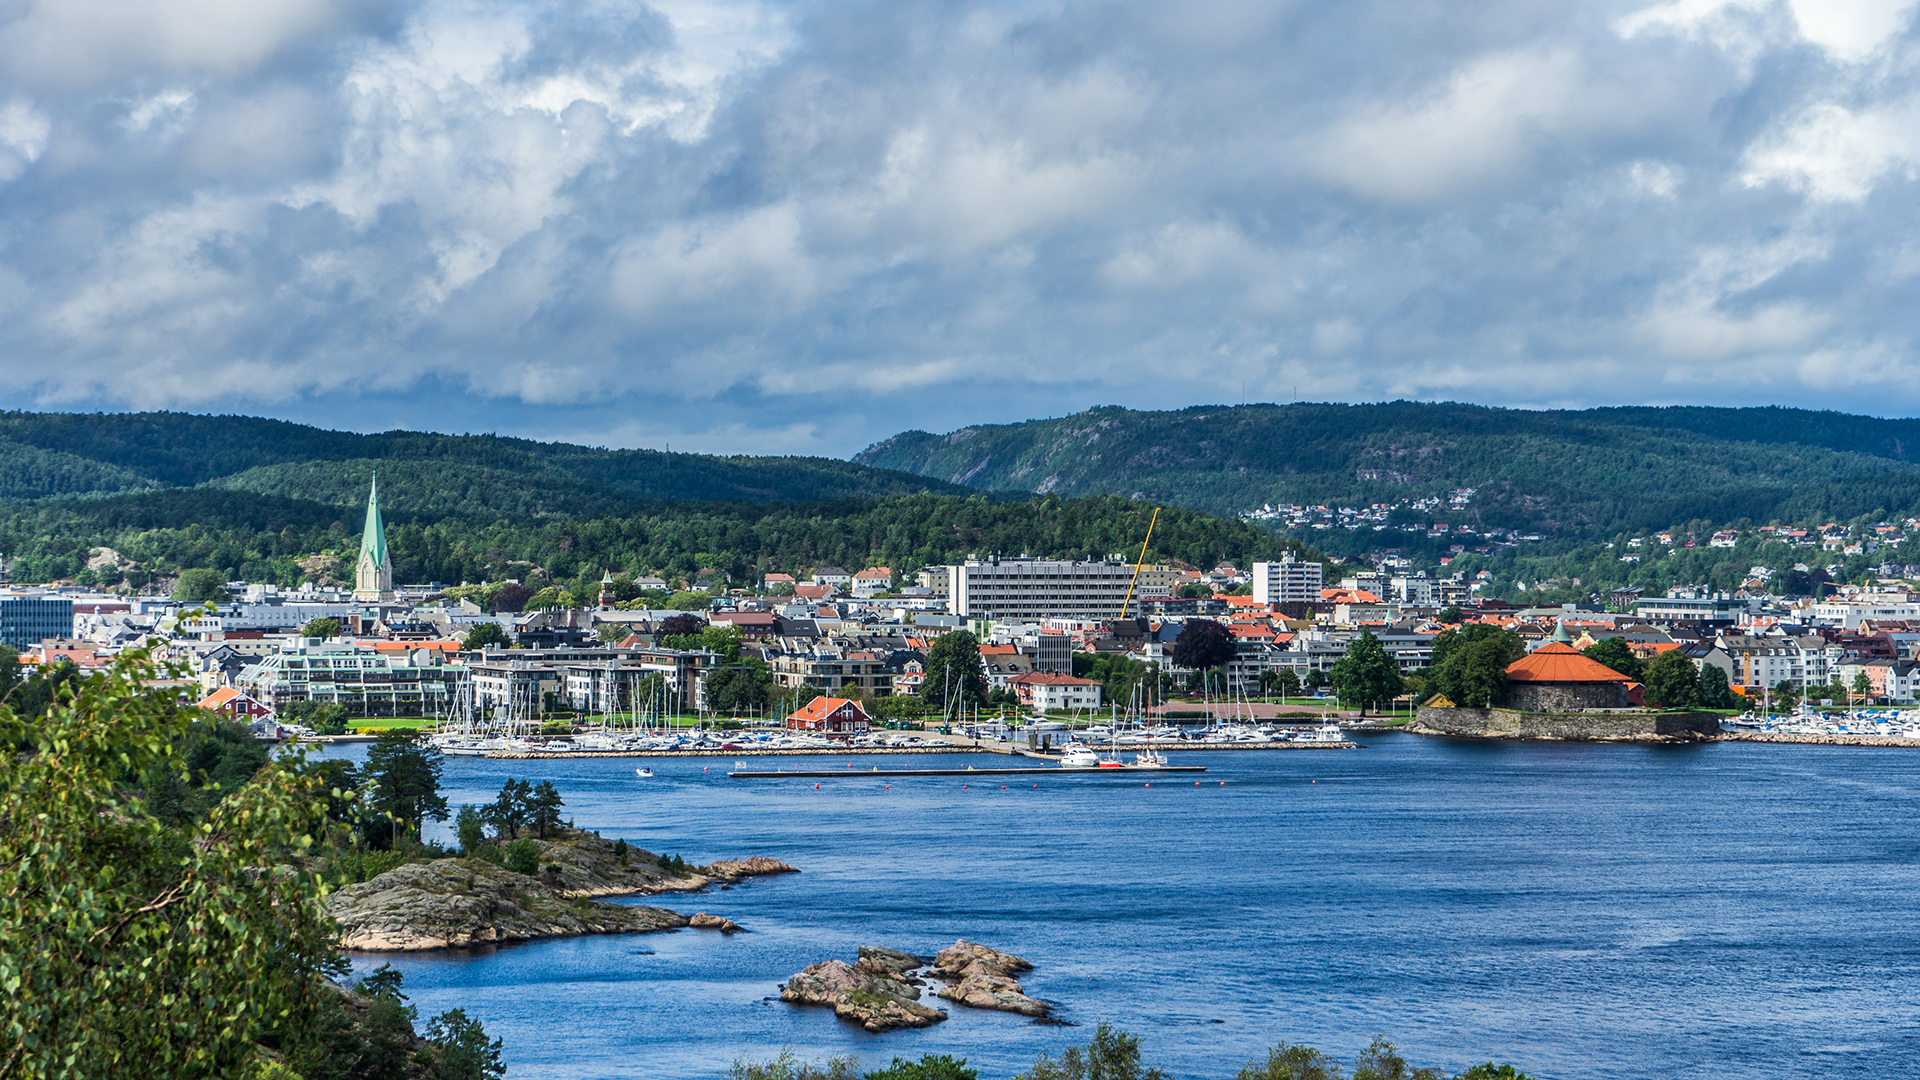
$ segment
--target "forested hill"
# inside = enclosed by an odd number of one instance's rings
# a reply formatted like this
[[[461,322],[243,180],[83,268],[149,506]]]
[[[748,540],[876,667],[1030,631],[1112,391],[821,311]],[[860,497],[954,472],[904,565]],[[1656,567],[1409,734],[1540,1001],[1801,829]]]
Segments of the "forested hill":
[[[1520,411],[1451,403],[1395,402],[1371,405],[1306,404],[1192,408],[1158,413],[1103,407],[1064,418],[966,428],[942,436],[911,430],[868,448],[853,460],[995,491],[1121,494],[1235,515],[1271,503],[1358,505],[1398,502],[1462,488],[1476,488],[1472,516],[1479,524],[1565,535],[1598,535],[1695,521],[1846,519],[1920,511],[1920,420],[1874,418],[1782,408],[1613,408],[1582,411]]]
[[[832,459],[792,457],[727,457],[642,450],[612,450],[493,436],[397,432],[363,435],[259,418],[168,413],[76,414],[0,412],[0,500],[123,493],[205,485],[341,505],[363,504],[369,478],[379,471],[384,505],[401,512],[528,516],[597,514],[656,500],[797,501],[967,490],[944,482]]]

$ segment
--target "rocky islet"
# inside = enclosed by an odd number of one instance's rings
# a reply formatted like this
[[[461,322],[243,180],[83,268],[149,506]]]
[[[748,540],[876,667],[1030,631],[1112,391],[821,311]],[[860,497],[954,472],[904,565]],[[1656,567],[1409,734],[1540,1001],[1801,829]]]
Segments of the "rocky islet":
[[[931,958],[880,946],[860,946],[854,965],[835,958],[810,965],[782,985],[780,999],[791,1004],[832,1007],[838,1019],[858,1024],[872,1032],[929,1026],[947,1019],[947,1012],[921,1003],[922,974],[946,983],[936,996],[964,1006],[1045,1018],[1051,1012],[1050,1006],[1025,994],[1016,974],[1032,970],[1032,964],[1018,956],[962,939]]]

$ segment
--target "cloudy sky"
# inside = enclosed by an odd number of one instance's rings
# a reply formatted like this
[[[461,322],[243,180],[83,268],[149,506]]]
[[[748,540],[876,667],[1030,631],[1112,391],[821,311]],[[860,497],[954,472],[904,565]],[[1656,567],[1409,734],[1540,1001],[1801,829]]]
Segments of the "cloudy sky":
[[[1630,403],[1797,403],[1887,415],[1920,412],[1913,358],[1920,335],[1920,43],[1912,0],[1404,0],[1151,2],[592,0],[0,0],[0,406],[54,409],[164,408],[271,415],[353,429],[489,430],[612,445],[845,455],[895,431],[1063,414],[1101,403],[1153,408],[1217,402],[1420,398],[1531,406]]]

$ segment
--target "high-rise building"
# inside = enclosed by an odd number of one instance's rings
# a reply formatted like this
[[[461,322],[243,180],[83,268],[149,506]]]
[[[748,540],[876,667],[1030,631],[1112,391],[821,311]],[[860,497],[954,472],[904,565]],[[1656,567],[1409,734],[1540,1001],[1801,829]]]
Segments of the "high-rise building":
[[[376,475],[370,492],[361,547],[355,570],[355,599],[367,602],[385,602],[394,600],[393,570],[378,501]]]
[[[1055,617],[1110,619],[1120,615],[1134,571],[1133,565],[1117,561],[1083,562],[1021,558],[969,562],[948,567],[950,612],[966,618],[1041,619]]]
[[[1302,603],[1317,603],[1322,599],[1323,567],[1318,561],[1297,561],[1291,552],[1277,562],[1255,562],[1252,572],[1252,585],[1255,602],[1261,604]]]
[[[29,648],[49,639],[72,638],[74,629],[73,604],[70,599],[45,596],[0,596],[0,643],[18,649]]]

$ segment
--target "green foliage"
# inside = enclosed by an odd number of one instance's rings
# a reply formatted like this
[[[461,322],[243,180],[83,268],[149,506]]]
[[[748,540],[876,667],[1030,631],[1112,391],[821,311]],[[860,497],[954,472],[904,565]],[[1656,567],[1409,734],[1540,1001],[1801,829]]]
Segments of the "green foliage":
[[[372,786],[369,807],[374,813],[386,815],[391,821],[392,836],[397,839],[404,827],[418,833],[426,820],[447,820],[448,802],[438,793],[445,759],[417,728],[383,730],[369,749],[366,762],[366,775]]]
[[[1709,663],[1701,663],[1698,686],[1698,704],[1702,707],[1712,709],[1735,709],[1739,703],[1730,686],[1729,677],[1725,670]]]
[[[863,1080],[977,1080],[977,1070],[966,1067],[966,1059],[928,1053],[918,1061],[912,1061],[895,1056],[888,1067],[867,1072]]]
[[[851,1056],[834,1057],[824,1062],[803,1062],[790,1050],[783,1049],[775,1059],[762,1062],[752,1062],[743,1057],[733,1062],[728,1075],[729,1080],[860,1080],[857,1059]]]
[[[1063,496],[1140,493],[1142,500],[1232,514],[1272,502],[1360,505],[1442,494],[1453,487],[1478,488],[1470,510],[1458,518],[1479,527],[1540,528],[1584,535],[1656,528],[1698,517],[1717,521],[1795,519],[1845,520],[1872,511],[1905,512],[1920,505],[1920,421],[1878,419],[1790,409],[1628,408],[1577,412],[1494,409],[1462,404],[1399,402],[1365,405],[1322,404],[1207,406],[1157,413],[1105,407],[1063,418],[969,428],[965,440],[907,431],[855,455],[858,462],[939,477],[967,476],[972,486],[993,491],[1030,490],[1041,478]],[[1378,533],[1330,530],[1325,542],[1366,550],[1380,543]]]
[[[325,877],[330,885],[338,886],[363,883],[413,860],[411,854],[397,850],[367,850],[341,849],[333,852],[329,857]]]
[[[1459,1076],[1457,1080],[1533,1080],[1527,1074],[1517,1071],[1513,1065],[1509,1064],[1496,1065],[1490,1061],[1469,1068]]]
[[[1043,1051],[1028,1071],[1016,1076],[1014,1080],[1169,1080],[1168,1075],[1158,1068],[1146,1068],[1142,1064],[1138,1037],[1114,1028],[1104,1021],[1098,1025],[1092,1041],[1085,1047],[1069,1047],[1057,1061]]]
[[[1174,642],[1169,654],[1175,664],[1190,669],[1203,670],[1221,667],[1232,660],[1236,651],[1235,639],[1225,626],[1215,621],[1204,619],[1189,619]]]
[[[937,710],[945,717],[985,704],[988,686],[977,640],[970,631],[956,630],[943,634],[929,647],[920,695],[929,711]]]
[[[30,726],[10,708],[0,706],[0,804],[9,827],[0,832],[0,1012],[0,1057],[15,1075],[62,1078],[133,1076],[167,1078],[240,1076],[259,1064],[257,1043],[277,1030],[302,1030],[314,1019],[317,977],[334,968],[333,927],[320,902],[320,881],[303,867],[304,854],[326,826],[318,775],[291,759],[270,763],[207,810],[203,824],[182,828],[155,818],[141,794],[124,781],[163,770],[188,771],[179,748],[200,717],[153,681],[162,676],[141,654],[128,654],[77,684],[75,694]]]
[[[1430,1068],[1414,1068],[1403,1058],[1398,1055],[1396,1046],[1383,1036],[1377,1036],[1356,1061],[1351,1080],[1444,1080],[1443,1074]]]
[[[526,826],[530,820],[533,790],[531,782],[509,778],[492,804],[482,809],[483,817],[499,831],[505,833],[508,839],[517,838],[520,829]]]
[[[505,853],[495,844],[482,844],[473,852],[473,857],[500,866],[504,866],[506,861]]]
[[[1680,649],[1671,649],[1662,653],[1649,664],[1645,672],[1643,696],[1649,704],[1664,708],[1683,709],[1698,707],[1700,703],[1700,679],[1693,660]]]
[[[208,716],[194,721],[176,744],[177,758],[152,768],[142,782],[151,815],[164,822],[179,824],[201,820],[216,803],[254,777],[270,760],[264,745],[244,726],[219,717]]]
[[[283,714],[288,722],[303,725],[322,735],[341,735],[346,733],[349,715],[345,707],[336,703],[312,701],[295,701],[284,707]]]
[[[330,639],[340,636],[343,628],[339,619],[330,617],[309,620],[302,628],[301,632],[302,636],[313,638]]]
[[[489,1040],[480,1021],[471,1018],[461,1009],[454,1009],[430,1019],[426,1031],[427,1045],[416,1058],[422,1067],[421,1080],[493,1080],[505,1076],[507,1069],[502,1059],[503,1041]]]
[[[739,665],[712,670],[705,676],[704,687],[706,706],[710,712],[737,712],[763,708],[773,701],[774,685],[772,677],[765,664],[756,658]]]
[[[562,821],[560,812],[564,805],[564,801],[552,782],[543,780],[533,790],[527,801],[529,827],[535,829],[542,840],[559,830]]]
[[[1516,632],[1485,624],[1476,623],[1441,632],[1434,641],[1430,665],[1426,672],[1424,692],[1441,694],[1458,706],[1480,708],[1496,704],[1503,698],[1506,687],[1506,667],[1525,654],[1524,644]]]
[[[1645,676],[1646,663],[1634,655],[1624,640],[1620,638],[1606,638],[1583,650],[1583,655],[1634,681],[1641,681]]]
[[[671,856],[661,855],[656,857],[656,863],[660,868],[671,876],[678,877],[684,877],[690,872],[690,868],[683,858],[677,855]]]
[[[231,598],[226,583],[226,575],[217,569],[200,568],[186,570],[181,573],[171,594],[174,600],[188,603],[227,602]]]
[[[511,842],[505,850],[505,867],[515,872],[531,876],[537,873],[539,868],[539,851],[536,845],[530,840],[522,838]]]
[[[1397,661],[1387,652],[1370,629],[1363,627],[1360,633],[1349,642],[1344,654],[1329,671],[1329,678],[1343,704],[1359,706],[1363,716],[1368,706],[1389,701],[1405,692]]]
[[[501,625],[495,622],[481,622],[473,625],[463,640],[463,647],[468,650],[478,650],[488,648],[506,648],[511,642]]]
[[[1282,1042],[1269,1049],[1266,1060],[1249,1062],[1236,1075],[1236,1080],[1339,1080],[1341,1072],[1337,1061],[1314,1048],[1302,1045],[1292,1045]]]
[[[462,852],[469,855],[476,851],[484,839],[485,819],[479,807],[469,804],[462,804],[454,818],[457,841]]]

